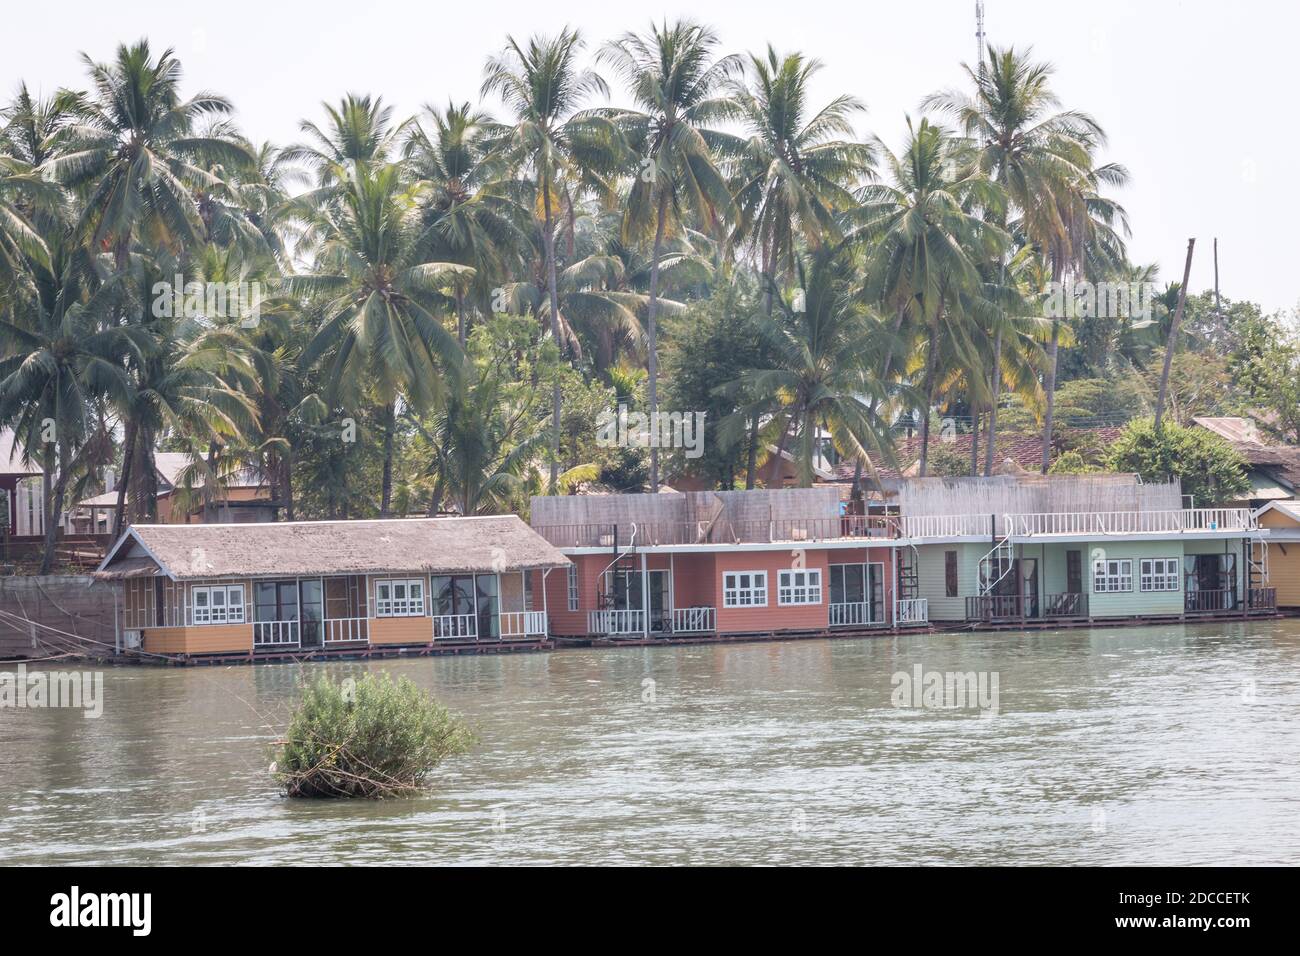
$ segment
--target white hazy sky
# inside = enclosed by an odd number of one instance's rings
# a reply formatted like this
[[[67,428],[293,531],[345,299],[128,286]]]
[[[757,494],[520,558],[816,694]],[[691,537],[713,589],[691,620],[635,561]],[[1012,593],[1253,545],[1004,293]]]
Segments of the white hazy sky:
[[[897,148],[907,115],[926,93],[961,82],[959,63],[974,58],[974,0],[916,0],[910,3],[830,3],[823,0],[687,3],[578,0],[452,4],[227,1],[217,5],[153,0],[120,4],[75,0],[61,4],[14,4],[4,11],[0,85],[12,89],[21,78],[44,93],[85,82],[79,53],[109,60],[117,43],[147,36],[156,48],[174,47],[185,68],[185,91],[214,90],[234,100],[241,125],[254,140],[293,141],[301,117],[320,118],[319,103],[355,90],[380,94],[405,117],[427,102],[477,100],[484,59],[501,47],[506,33],[550,32],[567,23],[579,26],[592,46],[653,19],[690,15],[714,25],[728,50],[757,50],[770,41],[781,50],[800,50],[825,62],[816,89],[819,103],[841,91],[854,93],[869,106],[859,125]],[[986,33],[997,44],[1027,45],[1057,66],[1056,88],[1065,105],[1094,113],[1110,134],[1109,158],[1128,165],[1134,183],[1119,196],[1133,218],[1132,259],[1160,263],[1162,280],[1180,279],[1188,236],[1198,238],[1191,285],[1197,291],[1212,286],[1211,240],[1219,237],[1221,288],[1226,296],[1258,300],[1269,311],[1300,305],[1294,222],[1300,221],[1300,193],[1283,185],[1294,172],[1285,166],[1300,150],[1300,132],[1286,108],[1300,77],[1294,45],[1300,14],[1293,5],[1255,0],[1224,3],[1207,0],[1097,0],[1071,4],[1026,0],[987,0]]]

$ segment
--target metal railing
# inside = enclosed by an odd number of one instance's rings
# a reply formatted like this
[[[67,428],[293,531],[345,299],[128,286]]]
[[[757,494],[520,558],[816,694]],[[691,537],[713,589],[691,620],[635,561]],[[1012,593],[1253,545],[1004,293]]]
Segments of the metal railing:
[[[533,636],[544,636],[548,633],[547,613],[539,611],[518,611],[514,612],[500,612],[500,633],[503,638],[517,638]]]
[[[253,623],[253,641],[254,647],[286,646],[297,646],[300,642],[299,622],[295,620],[288,621],[261,621]]]
[[[435,640],[458,639],[477,639],[477,615],[473,613],[459,614],[433,615],[432,620],[433,636]]]
[[[899,599],[895,603],[895,625],[928,623],[928,599],[924,598]]]
[[[676,608],[672,609],[671,624],[672,633],[704,633],[716,631],[716,608],[709,606],[695,606],[697,607]]]
[[[594,610],[588,613],[588,632],[594,634],[628,634],[643,633],[645,629],[645,611],[632,609],[618,610]]]
[[[769,520],[670,522],[640,522],[540,525],[533,529],[554,546],[610,548],[628,543],[635,528],[637,547],[671,545],[761,543],[898,537],[900,531],[897,517],[847,515]]]
[[[1236,592],[1232,589],[1197,589],[1185,591],[1184,611],[1193,613],[1202,612],[1229,611],[1236,607]]]
[[[369,642],[369,619],[365,617],[330,618],[324,621],[323,640],[324,644]]]
[[[986,621],[1021,618],[1024,606],[1023,597],[1018,594],[1004,595],[989,594],[985,595],[966,597],[966,620]]]

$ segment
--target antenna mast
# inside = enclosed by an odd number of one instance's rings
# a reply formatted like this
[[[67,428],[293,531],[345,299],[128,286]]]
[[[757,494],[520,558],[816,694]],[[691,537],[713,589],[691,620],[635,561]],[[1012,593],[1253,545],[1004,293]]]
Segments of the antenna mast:
[[[985,32],[984,28],[985,16],[985,6],[983,0],[976,0],[976,18],[977,28],[976,32],[977,44],[977,63],[980,69],[983,67],[985,48]]]

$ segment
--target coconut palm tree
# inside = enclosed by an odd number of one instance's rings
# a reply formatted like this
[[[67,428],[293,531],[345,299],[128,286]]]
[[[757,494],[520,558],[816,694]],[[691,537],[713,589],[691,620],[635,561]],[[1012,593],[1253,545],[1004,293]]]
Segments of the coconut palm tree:
[[[797,462],[801,487],[811,487],[818,450],[817,437],[819,427],[828,431],[839,450],[863,462],[874,472],[874,460],[894,461],[888,423],[876,411],[886,397],[885,385],[875,374],[870,357],[880,338],[881,322],[866,306],[855,278],[852,260],[844,248],[821,247],[810,254],[810,263],[796,267],[802,297],[782,302],[780,310],[757,317],[758,332],[774,361],[769,367],[745,370],[736,381],[721,386],[720,393],[741,399],[745,404],[722,423],[722,435],[737,439],[748,423],[768,413],[775,414],[778,457],[792,434],[798,442]]]
[[[939,381],[940,353],[946,351],[952,363],[970,372],[980,366],[978,334],[970,319],[982,283],[977,264],[995,257],[1007,241],[1006,233],[966,210],[996,202],[996,186],[971,166],[962,153],[966,143],[925,118],[915,127],[909,117],[906,150],[900,157],[886,151],[890,183],[868,186],[862,191],[863,204],[854,214],[857,225],[851,239],[870,243],[867,288],[886,314],[894,317],[893,332],[906,324],[915,331],[922,345],[912,358],[919,361],[923,385],[920,473],[926,475],[930,412]]]
[[[492,290],[524,270],[525,252],[531,253],[531,242],[526,225],[528,212],[500,181],[504,170],[498,158],[487,148],[486,137],[492,122],[489,116],[467,104],[449,104],[443,109],[425,107],[433,128],[432,133],[417,125],[406,146],[406,160],[412,176],[426,189],[421,198],[427,220],[437,241],[436,258],[473,267],[472,283],[464,280],[453,283],[459,342],[463,349],[468,335],[467,298],[471,295],[480,303],[490,300]]]
[[[397,165],[357,163],[342,172],[338,186],[310,194],[299,201],[304,215],[315,218],[320,239],[314,272],[285,278],[286,291],[315,296],[318,330],[301,357],[305,366],[326,361],[326,402],[331,408],[340,403],[353,407],[370,397],[383,409],[384,457],[380,512],[388,517],[392,500],[392,471],[398,398],[417,409],[430,408],[445,375],[458,369],[460,348],[435,314],[442,304],[441,289],[450,278],[473,276],[472,267],[430,260],[434,239],[424,221],[413,190]]]
[[[853,141],[852,117],[866,109],[859,99],[843,94],[814,112],[809,103],[811,79],[823,65],[798,53],[780,56],[770,45],[765,56],[751,54],[746,61],[745,78],[728,83],[732,116],[746,132],[743,141],[720,142],[730,161],[737,214],[730,240],[737,246],[750,248],[758,257],[758,269],[768,288],[768,306],[779,273],[792,271],[799,241],[813,248],[824,241],[837,242],[842,233],[835,214],[856,205],[854,191],[874,177],[875,145]]]
[[[1121,167],[1094,169],[1093,155],[1105,144],[1105,133],[1095,119],[1083,112],[1057,109],[1061,103],[1049,85],[1055,68],[1049,63],[1032,61],[1032,51],[989,46],[986,61],[974,69],[963,64],[975,94],[952,90],[935,94],[923,101],[923,108],[932,108],[954,116],[961,130],[977,144],[976,165],[1002,187],[1010,206],[994,214],[994,222],[1005,229],[1012,218],[1011,228],[1044,253],[1053,267],[1052,281],[1061,282],[1072,265],[1081,264],[1088,252],[1078,246],[1087,230],[1082,222],[1089,217],[1086,196],[1098,182],[1121,186],[1127,177]],[[1050,463],[1051,427],[1060,333],[1058,324],[1054,329],[1045,379],[1047,409],[1045,417],[1042,469],[1045,473]],[[990,419],[990,443],[996,426],[996,409]]]
[[[657,411],[658,358],[656,317],[659,300],[660,267],[666,235],[683,233],[688,218],[710,231],[718,231],[731,217],[733,201],[724,178],[715,165],[710,142],[719,138],[708,126],[723,115],[725,104],[714,95],[724,82],[741,68],[741,60],[734,56],[714,58],[718,40],[714,31],[685,19],[671,24],[653,25],[645,36],[630,32],[603,48],[600,55],[624,81],[638,109],[612,112],[634,152],[643,157],[626,201],[622,238],[630,242],[652,237],[646,320],[648,364],[648,404],[652,418]],[[650,491],[659,491],[658,446],[650,447]]]
[[[487,62],[481,95],[499,94],[513,117],[497,134],[494,145],[499,156],[528,178],[535,190],[534,216],[540,221],[543,267],[548,294],[550,331],[557,344],[561,343],[558,269],[556,262],[556,228],[559,217],[573,214],[576,196],[589,191],[610,203],[616,198],[611,178],[621,169],[626,150],[622,136],[611,120],[580,109],[591,95],[608,96],[608,86],[596,72],[579,67],[578,60],[584,44],[578,31],[566,28],[554,37],[535,36],[523,45],[509,37],[504,51]],[[553,431],[549,489],[554,494],[558,479],[561,420],[561,389],[558,377],[553,386]]]

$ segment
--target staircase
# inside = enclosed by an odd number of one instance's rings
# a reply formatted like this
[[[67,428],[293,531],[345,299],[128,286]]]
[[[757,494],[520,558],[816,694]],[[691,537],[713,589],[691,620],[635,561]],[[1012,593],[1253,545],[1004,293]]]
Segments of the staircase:
[[[909,600],[918,597],[919,583],[917,567],[918,563],[918,555],[915,545],[910,545],[911,554],[910,558],[901,550],[897,552],[896,582],[896,600]]]
[[[1247,608],[1276,609],[1276,591],[1269,588],[1269,552],[1267,539],[1257,537],[1251,539],[1247,555]]]
[[[1011,573],[1014,566],[1015,554],[1014,546],[1011,542],[1012,522],[1009,515],[1004,517],[1006,533],[997,540],[993,548],[979,560],[979,594],[983,596],[993,593],[1000,582]]]

